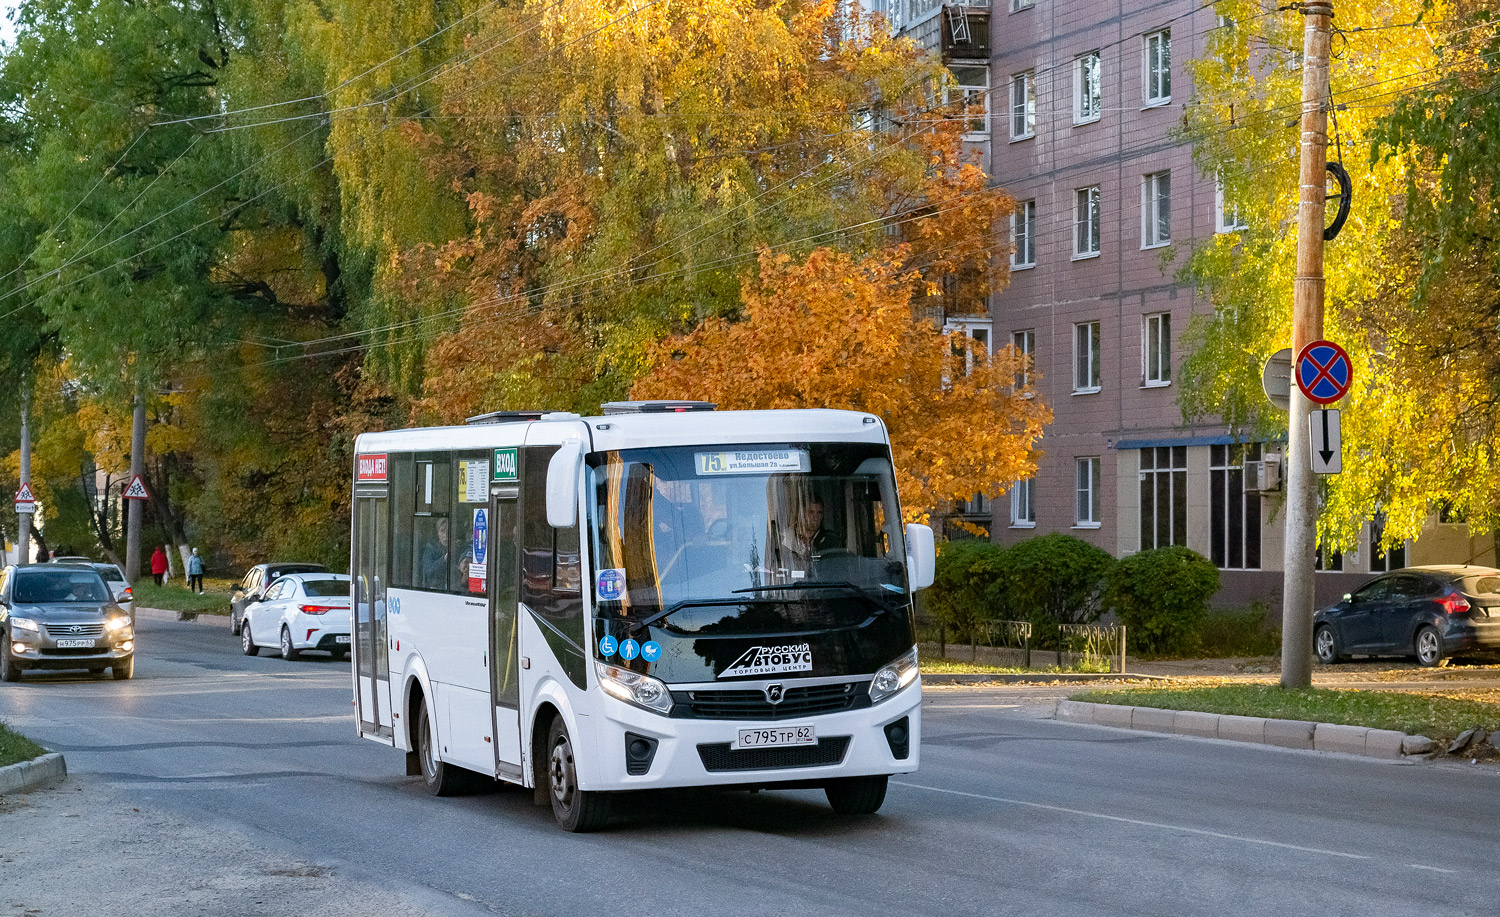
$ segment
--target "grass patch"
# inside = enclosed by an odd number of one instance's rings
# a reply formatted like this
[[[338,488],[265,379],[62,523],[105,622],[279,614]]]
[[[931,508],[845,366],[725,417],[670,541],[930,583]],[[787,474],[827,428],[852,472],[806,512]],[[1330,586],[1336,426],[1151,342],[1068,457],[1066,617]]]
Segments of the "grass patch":
[[[45,750],[39,745],[24,736],[9,729],[4,723],[0,721],[0,767],[27,761],[44,754]]]
[[[230,581],[212,581],[205,579],[205,593],[201,595],[195,594],[184,585],[174,581],[162,586],[156,586],[152,580],[143,578],[133,586],[133,596],[138,607],[212,614],[228,615],[230,606]]]
[[[1321,688],[1284,689],[1277,685],[1233,684],[1212,686],[1171,686],[1086,692],[1072,697],[1079,701],[1364,726],[1424,735],[1440,742],[1450,740],[1472,726],[1484,726],[1490,732],[1500,728],[1500,702],[1451,696],[1458,691],[1437,694]]]

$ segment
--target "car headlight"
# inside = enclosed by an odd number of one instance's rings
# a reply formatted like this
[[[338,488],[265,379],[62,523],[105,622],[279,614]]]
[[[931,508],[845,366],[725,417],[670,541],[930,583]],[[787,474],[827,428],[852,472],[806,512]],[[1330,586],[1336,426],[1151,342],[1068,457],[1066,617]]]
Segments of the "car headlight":
[[[106,631],[110,633],[115,633],[130,627],[130,620],[128,616],[120,615],[107,618],[104,626]]]
[[[670,693],[665,684],[658,679],[595,660],[595,667],[601,688],[612,696],[631,704],[663,714],[669,713],[673,703]]]
[[[27,631],[39,633],[40,629],[38,624],[35,620],[18,617],[11,617],[10,619],[12,628],[16,630]]]
[[[872,703],[878,703],[899,692],[918,678],[919,672],[917,647],[913,648],[877,671],[870,684],[869,692]]]

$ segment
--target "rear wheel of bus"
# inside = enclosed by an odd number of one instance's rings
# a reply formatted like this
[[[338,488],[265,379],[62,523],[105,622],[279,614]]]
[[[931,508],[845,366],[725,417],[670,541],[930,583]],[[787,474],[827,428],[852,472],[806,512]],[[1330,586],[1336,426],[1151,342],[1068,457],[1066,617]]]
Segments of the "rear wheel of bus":
[[[593,831],[603,826],[609,817],[610,799],[606,793],[579,790],[574,749],[566,726],[560,715],[553,719],[549,730],[545,763],[549,795],[554,815],[559,825],[567,831],[580,833]]]
[[[843,778],[829,782],[825,787],[825,793],[833,810],[840,815],[865,815],[874,814],[882,806],[888,786],[888,775]]]

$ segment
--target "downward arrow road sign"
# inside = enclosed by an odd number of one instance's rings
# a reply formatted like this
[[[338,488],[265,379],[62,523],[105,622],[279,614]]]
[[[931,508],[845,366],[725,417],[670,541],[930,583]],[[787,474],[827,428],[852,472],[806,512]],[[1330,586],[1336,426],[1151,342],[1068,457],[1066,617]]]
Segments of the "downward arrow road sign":
[[[1342,470],[1340,419],[1340,411],[1327,409],[1311,412],[1309,416],[1310,438],[1312,447],[1310,451],[1311,469],[1316,474],[1339,474]]]

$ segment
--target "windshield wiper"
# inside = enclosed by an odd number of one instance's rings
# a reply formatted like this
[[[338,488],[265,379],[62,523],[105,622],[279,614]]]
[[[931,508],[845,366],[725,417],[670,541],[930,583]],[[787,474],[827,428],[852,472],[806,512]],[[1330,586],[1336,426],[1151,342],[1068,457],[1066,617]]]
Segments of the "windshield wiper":
[[[800,580],[791,583],[751,587],[742,589],[733,590],[732,594],[754,593],[779,590],[795,590],[825,588],[840,589],[857,595],[884,612],[896,610],[891,606],[878,600],[863,589],[849,581],[812,581]]]
[[[658,612],[638,621],[629,621],[629,633],[633,635],[655,623],[664,619],[685,607],[707,607],[725,604],[720,600],[683,600],[672,604]]]

